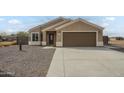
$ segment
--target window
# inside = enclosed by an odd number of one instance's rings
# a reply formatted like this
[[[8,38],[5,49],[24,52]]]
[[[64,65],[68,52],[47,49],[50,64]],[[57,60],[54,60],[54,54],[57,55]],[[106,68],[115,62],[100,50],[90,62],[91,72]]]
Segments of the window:
[[[38,33],[32,33],[32,41],[38,41]]]

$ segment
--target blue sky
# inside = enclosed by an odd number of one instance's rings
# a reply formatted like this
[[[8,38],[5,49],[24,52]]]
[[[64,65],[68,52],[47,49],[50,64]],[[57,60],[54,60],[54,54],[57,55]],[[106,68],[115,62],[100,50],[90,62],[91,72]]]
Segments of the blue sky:
[[[48,21],[58,17],[59,16],[0,16],[0,33],[2,32],[6,32],[10,34],[11,33],[15,33],[19,31],[28,31],[28,29],[29,29],[40,24],[42,24]],[[115,36],[123,36],[124,38],[124,16],[63,16],[66,18],[76,19],[77,18],[82,18],[94,23],[104,27],[105,28],[104,31],[104,35]]]

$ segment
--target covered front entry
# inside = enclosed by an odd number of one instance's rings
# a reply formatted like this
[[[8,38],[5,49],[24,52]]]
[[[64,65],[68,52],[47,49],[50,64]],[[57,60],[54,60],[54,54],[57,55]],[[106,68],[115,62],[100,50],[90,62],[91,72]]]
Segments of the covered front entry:
[[[46,36],[47,34],[46,38],[48,47],[49,46],[56,46],[56,31],[47,31]]]
[[[63,46],[68,47],[81,47],[83,46],[86,47],[84,46],[89,47],[96,46],[96,32],[63,32]]]

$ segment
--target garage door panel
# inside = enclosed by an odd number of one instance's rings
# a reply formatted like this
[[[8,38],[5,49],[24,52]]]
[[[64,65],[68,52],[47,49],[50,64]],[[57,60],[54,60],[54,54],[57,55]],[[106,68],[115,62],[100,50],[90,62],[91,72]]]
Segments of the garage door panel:
[[[63,32],[63,46],[67,47],[71,47],[76,46],[76,47],[87,46],[96,46],[96,32]]]

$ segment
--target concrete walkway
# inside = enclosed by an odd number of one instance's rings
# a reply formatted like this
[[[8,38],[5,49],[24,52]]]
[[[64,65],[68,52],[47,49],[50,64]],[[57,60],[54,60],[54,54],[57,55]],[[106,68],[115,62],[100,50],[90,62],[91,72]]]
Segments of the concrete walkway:
[[[56,48],[56,50],[52,61],[48,72],[47,75],[48,77],[52,76],[50,77],[70,77],[91,76],[124,76],[124,53],[123,53],[106,48],[98,47],[91,48],[91,47],[85,47],[81,48]]]

